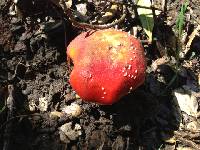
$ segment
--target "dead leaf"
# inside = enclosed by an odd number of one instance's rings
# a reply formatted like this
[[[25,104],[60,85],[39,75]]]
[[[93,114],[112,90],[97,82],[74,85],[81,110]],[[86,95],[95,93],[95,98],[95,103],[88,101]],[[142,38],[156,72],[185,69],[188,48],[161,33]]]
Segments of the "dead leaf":
[[[189,115],[196,117],[197,115],[198,104],[197,99],[194,95],[192,91],[188,91],[181,89],[176,89],[173,93],[178,103],[181,110],[182,111],[183,111]]]
[[[138,9],[137,9],[139,17],[145,32],[147,35],[149,39],[150,44],[152,41],[152,33],[154,25],[153,12],[151,9],[144,8],[138,7]],[[152,5],[150,0],[138,0],[137,5],[150,8],[151,6]]]

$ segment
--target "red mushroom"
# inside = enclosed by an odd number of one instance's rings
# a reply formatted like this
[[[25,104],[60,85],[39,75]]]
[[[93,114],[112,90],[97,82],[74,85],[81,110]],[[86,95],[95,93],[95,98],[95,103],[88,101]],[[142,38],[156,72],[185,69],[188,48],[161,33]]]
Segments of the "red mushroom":
[[[67,54],[72,60],[74,64],[74,67],[70,75],[70,83],[72,87],[82,99],[88,101],[92,102],[96,102],[102,104],[110,105],[117,101],[123,96],[127,94],[130,90],[134,90],[144,82],[145,78],[146,63],[144,54],[144,50],[139,40],[129,35],[125,32],[113,29],[104,29],[106,30],[91,31],[85,32],[76,37],[69,45],[67,48]]]

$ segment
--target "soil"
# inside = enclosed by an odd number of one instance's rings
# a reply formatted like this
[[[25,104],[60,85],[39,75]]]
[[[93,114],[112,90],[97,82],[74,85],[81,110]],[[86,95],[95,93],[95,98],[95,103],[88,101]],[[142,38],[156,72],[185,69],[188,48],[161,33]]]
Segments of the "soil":
[[[199,133],[198,125],[195,132],[181,127],[194,120],[198,123],[200,118],[191,116],[181,110],[173,93],[175,89],[183,88],[184,85],[188,87],[199,94],[200,70],[200,38],[197,34],[192,42],[190,48],[185,57],[179,60],[175,57],[176,41],[181,40],[176,36],[175,25],[177,16],[181,3],[174,1],[169,1],[165,4],[167,9],[155,18],[155,25],[153,33],[156,40],[151,43],[143,43],[145,50],[147,61],[147,71],[146,80],[144,84],[134,91],[125,96],[118,102],[109,106],[86,102],[79,98],[76,93],[69,84],[69,75],[74,65],[67,63],[66,48],[70,41],[82,32],[88,29],[74,27],[71,21],[63,12],[62,9],[58,7],[50,1],[34,0],[19,0],[17,4],[17,10],[16,14],[12,14],[10,9],[13,4],[12,0],[0,2],[0,82],[0,149],[7,150],[50,150],[81,149],[100,149],[104,150],[111,149],[115,150],[160,149],[170,150],[180,148],[196,149],[200,148],[199,137],[191,138],[192,135]],[[184,44],[187,43],[189,36],[198,25],[200,4],[198,0],[190,2],[189,6],[191,10],[186,12],[187,16],[184,31],[188,35],[185,43],[182,44],[182,48],[185,49]],[[138,38],[142,41],[146,41],[147,37],[136,14],[130,14],[135,9],[127,5],[129,12],[124,22],[119,24],[117,28],[129,32],[133,26],[138,27]],[[94,2],[86,1],[82,2],[74,0],[72,4],[71,8],[75,10],[78,4],[86,4],[87,8],[85,17],[77,15],[77,20],[89,22],[95,21],[95,14],[98,10],[95,4],[100,1],[96,0]],[[78,105],[81,112],[76,115],[63,114],[63,108],[74,103]],[[155,8],[163,9],[160,1],[155,1]],[[60,129],[65,125],[68,135]],[[180,67],[178,71],[174,68],[178,61]],[[114,19],[119,18],[121,14],[114,14]],[[113,17],[105,23],[113,22]],[[12,103],[6,105],[8,98]],[[197,96],[197,102],[200,103],[200,97]],[[43,99],[45,104],[40,104]]]

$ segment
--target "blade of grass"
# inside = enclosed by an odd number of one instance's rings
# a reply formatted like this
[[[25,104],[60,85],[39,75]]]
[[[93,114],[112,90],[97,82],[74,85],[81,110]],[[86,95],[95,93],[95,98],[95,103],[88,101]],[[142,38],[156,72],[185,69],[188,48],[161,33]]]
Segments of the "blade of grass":
[[[6,106],[3,106],[0,110],[0,114],[5,110]]]
[[[178,76],[178,70],[180,67],[179,62],[180,60],[179,53],[181,49],[181,37],[183,32],[183,28],[185,24],[185,15],[187,8],[189,4],[189,1],[187,0],[183,0],[182,2],[180,11],[178,17],[176,21],[176,27],[178,34],[178,38],[176,42],[175,55],[176,61],[177,61],[174,70],[175,68],[175,74],[170,81],[166,87],[163,93],[162,93],[163,95],[176,80]]]
[[[182,4],[178,17],[176,23],[176,27],[178,31],[178,37],[180,38],[183,32],[183,28],[185,23],[185,15],[187,8],[188,4],[189,6],[189,1],[188,0],[184,0],[184,2]]]

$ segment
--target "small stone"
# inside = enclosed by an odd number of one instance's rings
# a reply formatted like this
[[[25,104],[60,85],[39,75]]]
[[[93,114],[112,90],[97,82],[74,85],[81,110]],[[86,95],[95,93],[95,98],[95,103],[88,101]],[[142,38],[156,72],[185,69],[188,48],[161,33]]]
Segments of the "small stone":
[[[59,128],[60,138],[61,141],[66,142],[67,142],[67,138],[69,140],[75,141],[73,140],[76,140],[81,134],[82,136],[81,127],[79,124],[75,124],[75,125],[73,128],[72,122],[68,122],[70,123],[67,123],[63,125]]]
[[[77,117],[81,114],[82,110],[80,106],[81,105],[79,105],[75,103],[70,104],[72,105],[66,106],[62,109],[62,113],[63,111],[64,113],[73,117]]]
[[[35,111],[36,107],[35,101],[33,100],[29,100],[29,105],[28,103],[29,111],[33,112],[31,111]]]

